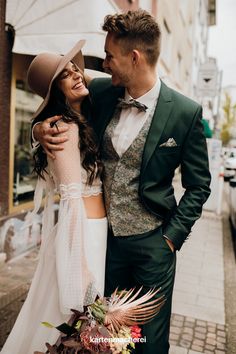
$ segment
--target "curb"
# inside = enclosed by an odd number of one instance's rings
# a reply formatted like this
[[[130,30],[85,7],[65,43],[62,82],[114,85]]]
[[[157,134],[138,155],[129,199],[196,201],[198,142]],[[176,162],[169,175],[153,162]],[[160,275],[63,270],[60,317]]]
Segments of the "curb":
[[[234,247],[231,234],[230,222],[229,221],[228,214],[224,213],[223,218],[223,237],[224,259],[225,293],[225,303],[226,323],[228,324],[227,333],[227,354],[236,354],[236,309],[235,305],[236,283],[236,265],[235,260]]]

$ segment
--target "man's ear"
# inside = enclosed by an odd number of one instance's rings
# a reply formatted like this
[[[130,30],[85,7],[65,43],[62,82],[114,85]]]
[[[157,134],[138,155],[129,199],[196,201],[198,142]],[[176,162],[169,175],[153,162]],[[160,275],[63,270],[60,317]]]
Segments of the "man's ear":
[[[140,52],[138,50],[134,49],[132,52],[131,57],[133,65],[137,65],[140,60]]]

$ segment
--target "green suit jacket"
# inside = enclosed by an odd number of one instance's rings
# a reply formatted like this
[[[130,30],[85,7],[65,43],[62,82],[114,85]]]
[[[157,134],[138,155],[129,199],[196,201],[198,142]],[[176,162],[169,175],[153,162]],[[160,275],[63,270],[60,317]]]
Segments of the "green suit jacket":
[[[201,215],[202,207],[210,193],[209,185],[210,179],[206,141],[203,131],[201,106],[195,102],[168,87],[162,82],[159,97],[144,149],[140,174],[139,193],[143,205],[151,212],[163,220],[163,233],[172,241],[176,248],[180,249],[183,243],[189,234],[194,223]],[[119,97],[124,97],[124,89],[111,86],[111,79],[93,79],[89,87],[94,110],[93,114],[94,118],[93,125],[101,143],[107,125],[112,117]],[[185,193],[177,206],[172,184],[175,169],[181,165],[182,184],[185,189]],[[170,137],[174,139],[176,146],[164,146]]]

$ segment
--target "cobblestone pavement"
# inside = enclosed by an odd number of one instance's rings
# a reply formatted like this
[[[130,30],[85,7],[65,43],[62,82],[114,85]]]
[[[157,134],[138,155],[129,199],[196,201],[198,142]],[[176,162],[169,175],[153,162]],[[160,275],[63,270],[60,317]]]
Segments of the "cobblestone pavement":
[[[171,325],[170,338],[170,342],[172,346],[179,347],[189,349],[192,351],[206,353],[214,353],[218,354],[222,353],[226,353],[226,326],[212,322],[209,322],[179,315],[175,314],[172,314]]]

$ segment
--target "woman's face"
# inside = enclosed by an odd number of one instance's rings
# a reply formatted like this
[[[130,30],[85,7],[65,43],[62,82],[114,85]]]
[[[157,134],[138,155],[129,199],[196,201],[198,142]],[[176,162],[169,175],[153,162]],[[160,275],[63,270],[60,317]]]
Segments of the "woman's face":
[[[81,73],[76,65],[71,62],[69,62],[66,66],[65,68],[59,76],[57,81],[59,87],[64,94],[68,101],[71,106],[75,105],[76,103],[80,103],[89,93],[88,89],[85,86],[85,85],[82,73]]]

